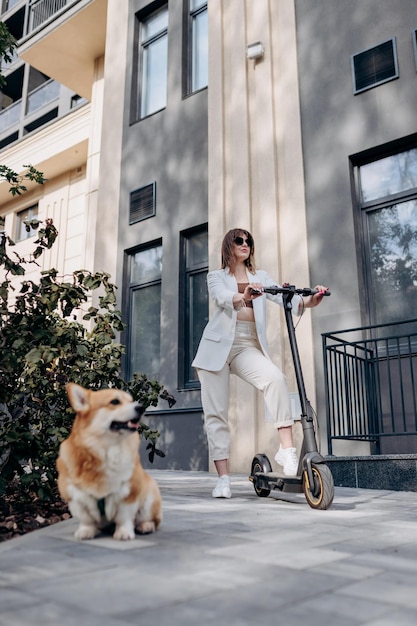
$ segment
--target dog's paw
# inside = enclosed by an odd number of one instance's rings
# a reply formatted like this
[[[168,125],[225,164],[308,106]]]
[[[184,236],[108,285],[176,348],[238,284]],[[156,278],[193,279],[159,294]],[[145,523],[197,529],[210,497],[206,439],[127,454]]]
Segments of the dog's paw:
[[[94,538],[98,533],[98,529],[94,526],[80,525],[74,535],[77,540],[86,540]]]
[[[141,521],[143,522],[139,522],[136,526],[136,531],[140,534],[147,534],[154,533],[156,530],[156,526],[154,521]]]
[[[127,540],[131,540],[135,538],[135,534],[134,530],[129,529],[125,527],[122,526],[117,528],[112,537],[116,540],[126,541]]]

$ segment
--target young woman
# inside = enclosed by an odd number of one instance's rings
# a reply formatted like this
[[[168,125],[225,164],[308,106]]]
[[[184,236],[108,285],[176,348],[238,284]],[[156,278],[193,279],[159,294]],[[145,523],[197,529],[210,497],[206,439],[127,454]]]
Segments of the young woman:
[[[266,327],[266,298],[282,305],[282,296],[263,293],[262,288],[278,284],[264,271],[255,269],[253,236],[245,229],[232,229],[224,236],[222,247],[222,269],[210,272],[207,277],[209,294],[215,305],[215,310],[203,333],[193,364],[197,370],[201,385],[201,396],[210,457],[214,462],[219,477],[212,493],[213,497],[231,498],[231,489],[228,468],[230,437],[228,424],[229,382],[231,372],[263,392],[267,407],[279,432],[280,446],[275,458],[276,462],[282,466],[285,475],[297,475],[298,460],[292,438],[293,421],[288,390],[284,375],[271,360],[267,350]],[[292,299],[293,311],[300,316],[305,308],[317,306],[328,288],[317,285],[318,294],[304,298],[297,295]]]

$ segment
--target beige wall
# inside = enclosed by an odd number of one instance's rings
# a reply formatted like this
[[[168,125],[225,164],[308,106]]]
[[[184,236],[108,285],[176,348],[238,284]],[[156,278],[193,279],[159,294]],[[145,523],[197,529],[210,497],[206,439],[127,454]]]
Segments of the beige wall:
[[[300,121],[298,99],[294,5],[293,1],[259,0],[212,0],[209,4],[209,223],[210,269],[219,268],[222,236],[228,229],[240,226],[252,231],[257,245],[256,258],[258,267],[266,270],[279,282],[291,282],[301,287],[309,285]],[[233,379],[232,386],[230,417],[233,440],[230,463],[230,471],[247,471],[254,453],[264,451],[272,458],[278,446],[278,438],[272,424],[265,421],[262,397],[239,380]],[[291,392],[296,391],[282,313],[270,305],[268,333],[272,358],[286,374]],[[309,364],[305,379],[310,399],[314,405],[314,379],[310,315],[307,311],[297,330],[302,360]],[[265,50],[264,58],[255,63],[246,59],[246,45],[261,40]]]
[[[70,274],[76,269],[101,270],[106,268],[95,266],[97,214],[97,199],[99,183],[100,155],[102,124],[101,114],[103,98],[102,80],[103,74],[103,58],[97,60],[92,102],[49,125],[1,153],[1,161],[19,173],[23,171],[23,165],[30,163],[42,172],[47,180],[44,185],[29,183],[27,193],[13,198],[8,191],[8,184],[3,182],[0,186],[1,214],[6,216],[6,232],[13,238],[15,231],[16,213],[38,202],[40,219],[52,218],[59,234],[55,245],[40,257],[38,266],[30,264],[25,277],[36,280],[41,270],[55,267],[61,275]],[[33,250],[34,237],[19,243],[13,248],[19,255],[26,256]]]
[[[16,215],[19,211],[31,206],[37,202],[39,207],[39,220],[51,218],[59,234],[55,245],[40,256],[36,263],[27,264],[24,279],[38,281],[41,270],[55,268],[62,276],[70,274],[77,269],[86,268],[86,205],[85,201],[86,193],[86,184],[85,167],[80,167],[52,180],[35,190],[22,196],[14,201],[13,206],[9,206],[6,216],[5,230],[13,239],[16,231]],[[14,252],[24,258],[29,258],[35,247],[36,231],[33,231],[33,236],[9,248],[9,253],[12,257]],[[16,286],[22,278],[17,277],[13,280]]]

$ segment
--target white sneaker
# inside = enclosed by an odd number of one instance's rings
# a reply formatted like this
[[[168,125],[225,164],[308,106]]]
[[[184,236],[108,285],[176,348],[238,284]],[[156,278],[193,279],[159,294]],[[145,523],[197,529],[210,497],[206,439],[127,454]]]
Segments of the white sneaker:
[[[217,498],[231,498],[231,486],[230,477],[227,475],[223,475],[218,478],[217,482],[212,492],[212,497]]]
[[[275,457],[275,461],[283,467],[283,473],[288,476],[296,476],[298,469],[298,460],[296,452],[296,448],[284,448],[283,449],[281,445]]]

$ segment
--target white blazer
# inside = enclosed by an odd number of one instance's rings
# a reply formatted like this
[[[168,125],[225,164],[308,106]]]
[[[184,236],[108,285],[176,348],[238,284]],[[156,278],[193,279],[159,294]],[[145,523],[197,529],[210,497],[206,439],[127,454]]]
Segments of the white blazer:
[[[238,291],[237,281],[227,268],[209,272],[207,278],[209,294],[215,305],[215,311],[205,328],[195,357],[192,366],[198,369],[203,369],[211,371],[219,371],[225,364],[234,340],[237,317],[237,312],[234,308],[232,298]],[[278,304],[283,305],[282,295],[267,294],[252,301],[256,328],[260,345],[265,355],[269,358],[266,331],[266,298]],[[264,271],[258,269],[254,275],[247,271],[248,283],[259,283],[265,286],[273,286],[278,284]],[[301,299],[301,296],[295,295],[292,300],[293,312],[297,315]]]

